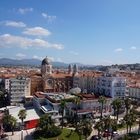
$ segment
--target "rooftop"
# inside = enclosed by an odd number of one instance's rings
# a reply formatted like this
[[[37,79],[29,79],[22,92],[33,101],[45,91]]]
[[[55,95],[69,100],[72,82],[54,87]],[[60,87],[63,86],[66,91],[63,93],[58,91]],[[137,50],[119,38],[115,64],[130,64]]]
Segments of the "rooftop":
[[[34,120],[35,119],[39,119],[40,118],[38,114],[37,113],[34,108],[27,108],[26,111],[27,111],[27,115],[24,121]],[[24,107],[10,106],[7,108],[9,109],[9,113],[17,119],[17,122],[21,122],[20,118],[19,120],[18,114],[21,109],[26,109]]]

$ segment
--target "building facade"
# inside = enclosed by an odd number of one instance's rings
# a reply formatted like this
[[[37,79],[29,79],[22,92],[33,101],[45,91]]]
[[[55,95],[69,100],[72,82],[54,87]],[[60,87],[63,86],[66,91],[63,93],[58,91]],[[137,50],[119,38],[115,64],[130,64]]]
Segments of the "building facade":
[[[101,95],[109,96],[113,98],[123,98],[125,97],[126,89],[126,80],[125,78],[112,75],[103,75],[105,76],[98,77],[96,80],[96,93],[100,94]]]
[[[17,103],[21,103],[25,101],[25,97],[28,96],[26,97],[30,96],[31,88],[31,82],[30,78],[27,78],[20,76],[16,78],[13,78],[9,79],[10,81],[9,87],[10,99],[11,104],[13,105]]]
[[[128,95],[130,98],[139,99],[140,99],[140,86],[129,86],[128,89]]]
[[[78,74],[78,67],[76,66],[75,65],[73,69],[70,65],[67,73],[55,72],[54,74],[52,67],[52,65],[50,63],[48,58],[46,57],[47,58],[43,59],[41,67],[41,71],[43,83],[43,91],[46,92],[67,92],[73,87],[72,83],[73,85],[73,75]]]

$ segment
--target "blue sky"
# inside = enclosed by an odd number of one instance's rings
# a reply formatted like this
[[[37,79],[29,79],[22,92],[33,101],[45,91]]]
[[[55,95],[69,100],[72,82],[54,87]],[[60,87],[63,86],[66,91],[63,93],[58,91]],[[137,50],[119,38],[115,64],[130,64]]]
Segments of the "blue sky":
[[[14,58],[18,59],[29,58],[41,59],[48,55],[52,61],[60,61],[69,63],[72,62],[80,62],[86,64],[103,64],[103,65],[131,63],[140,63],[140,1],[138,0],[4,0],[0,2],[0,57]]]

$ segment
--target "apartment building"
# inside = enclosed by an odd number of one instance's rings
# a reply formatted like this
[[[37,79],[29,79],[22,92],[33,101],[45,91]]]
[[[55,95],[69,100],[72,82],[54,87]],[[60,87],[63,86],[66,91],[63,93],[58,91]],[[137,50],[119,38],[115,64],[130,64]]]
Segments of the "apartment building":
[[[128,96],[132,98],[139,99],[140,99],[140,86],[129,86],[128,89]]]
[[[30,78],[23,77],[21,76],[16,77],[18,78],[13,78],[9,79],[9,88],[10,98],[11,104],[13,104],[20,103],[25,101],[25,97],[28,96],[30,96],[31,86],[31,82]]]
[[[112,97],[113,98],[124,98],[126,90],[126,79],[123,77],[118,76],[116,75],[106,74],[106,75],[99,77],[96,79],[96,93],[103,95]]]

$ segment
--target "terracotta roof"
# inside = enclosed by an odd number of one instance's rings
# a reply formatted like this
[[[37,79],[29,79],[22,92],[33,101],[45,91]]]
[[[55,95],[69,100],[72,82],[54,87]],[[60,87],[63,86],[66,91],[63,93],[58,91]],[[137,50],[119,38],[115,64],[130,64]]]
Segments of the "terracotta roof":
[[[140,89],[140,86],[134,85],[129,85],[129,88],[136,88]]]
[[[53,73],[55,74],[51,74],[51,77],[56,78],[61,78],[72,77],[72,75],[71,74],[61,73],[57,73],[59,74]]]
[[[91,94],[79,94],[84,98],[89,98],[93,99],[97,98],[95,95]]]

